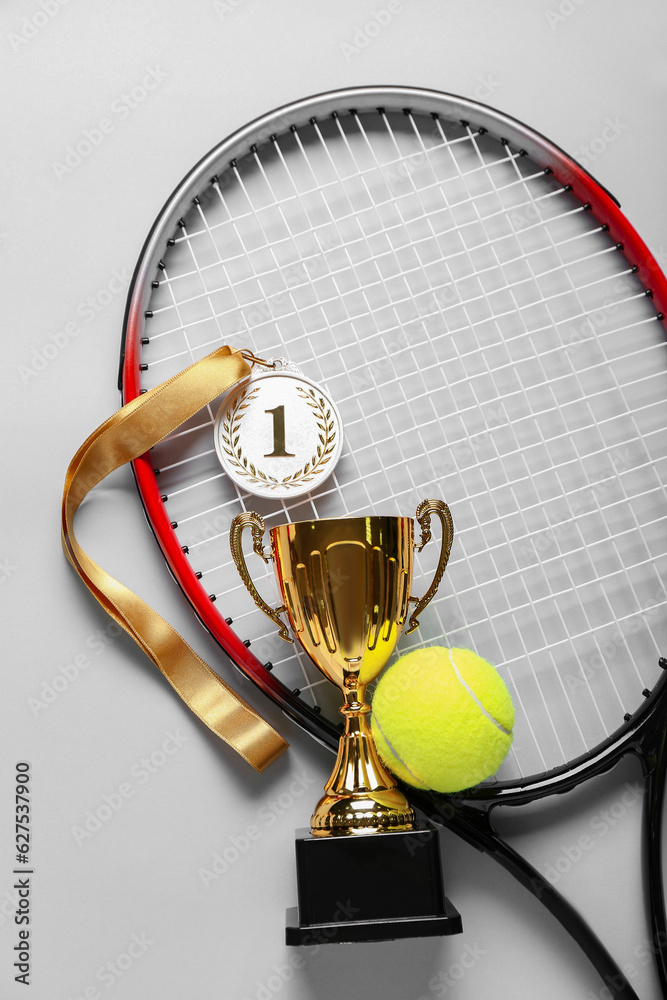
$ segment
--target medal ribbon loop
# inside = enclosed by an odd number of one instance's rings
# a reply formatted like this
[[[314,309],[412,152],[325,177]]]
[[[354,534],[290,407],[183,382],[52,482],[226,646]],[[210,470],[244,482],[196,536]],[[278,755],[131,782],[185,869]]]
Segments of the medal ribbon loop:
[[[136,398],[124,406],[92,433],[78,450],[67,470],[62,503],[62,543],[66,555],[84,583],[105,610],[136,642],[160,670],[189,708],[213,731],[258,771],[264,771],[287,747],[288,743],[197,655],[173,627],[128,588],[113,578],[87,555],[75,537],[73,523],[76,512],[88,492],[114,470],[142,455],[219,395],[250,374],[251,368],[244,354],[253,362],[260,362],[248,352],[242,352],[223,346],[167,381]]]

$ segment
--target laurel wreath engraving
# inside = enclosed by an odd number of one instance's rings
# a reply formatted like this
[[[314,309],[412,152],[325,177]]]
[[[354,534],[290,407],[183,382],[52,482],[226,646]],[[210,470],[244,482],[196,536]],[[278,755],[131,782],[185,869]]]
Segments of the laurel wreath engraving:
[[[284,486],[295,486],[311,482],[321,470],[330,460],[336,444],[336,433],[330,407],[322,396],[318,396],[315,389],[297,386],[297,391],[314,414],[318,429],[318,442],[316,451],[301,469],[279,480],[261,469],[248,459],[239,443],[240,435],[240,428],[244,412],[260,388],[259,384],[249,391],[245,388],[224,415],[221,428],[221,436],[222,448],[232,466],[240,476],[247,478],[252,483],[265,486],[269,491]]]

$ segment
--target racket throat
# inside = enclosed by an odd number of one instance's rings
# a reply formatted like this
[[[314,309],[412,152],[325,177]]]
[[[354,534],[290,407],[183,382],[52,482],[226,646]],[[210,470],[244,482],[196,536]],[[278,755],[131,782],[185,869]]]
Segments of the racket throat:
[[[336,762],[331,776],[325,785],[325,793],[317,805],[311,818],[311,834],[321,837],[409,830],[415,826],[415,815],[402,791],[398,788],[395,780],[379,759],[368,721],[369,706],[365,702],[365,690],[361,687],[345,690],[345,703],[340,710],[345,719],[345,729],[340,739]]]

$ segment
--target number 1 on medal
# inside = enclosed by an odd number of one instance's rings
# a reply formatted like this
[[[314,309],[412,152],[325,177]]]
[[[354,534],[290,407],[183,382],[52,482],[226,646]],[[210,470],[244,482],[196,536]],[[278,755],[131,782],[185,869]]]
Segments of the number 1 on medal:
[[[284,405],[281,404],[269,410],[265,410],[265,413],[273,415],[273,434],[274,444],[273,451],[263,457],[294,457],[294,455],[286,452],[285,441],[285,422]]]

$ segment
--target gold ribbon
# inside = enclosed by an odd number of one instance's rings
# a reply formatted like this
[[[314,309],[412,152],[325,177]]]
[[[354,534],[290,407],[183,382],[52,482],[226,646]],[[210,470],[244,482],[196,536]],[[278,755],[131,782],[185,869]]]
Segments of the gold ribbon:
[[[241,353],[224,346],[160,385],[131,401],[94,431],[77,451],[68,468],[62,502],[62,541],[66,556],[88,588],[105,610],[138,644],[156,665],[187,705],[206,725],[260,772],[270,765],[288,746],[287,742],[216,674],[166,621],[134,593],[107,573],[89,557],[76,540],[73,527],[75,513],[88,492],[114,470],[142,455],[216,397],[248,375],[252,370]]]

